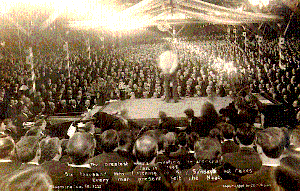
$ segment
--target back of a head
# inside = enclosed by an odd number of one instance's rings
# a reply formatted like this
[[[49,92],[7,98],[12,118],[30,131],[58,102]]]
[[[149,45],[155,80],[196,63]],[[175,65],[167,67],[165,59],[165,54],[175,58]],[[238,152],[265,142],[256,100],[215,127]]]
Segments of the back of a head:
[[[151,162],[157,155],[158,150],[158,146],[157,142],[153,137],[149,136],[145,135],[147,136],[143,136],[138,139],[137,140],[134,146],[134,151],[137,158],[139,162]]]
[[[41,157],[39,162],[40,164],[46,161],[48,161],[52,160],[55,156],[60,154],[61,152],[60,140],[57,138],[44,138],[40,143]]]
[[[70,138],[67,145],[67,149],[68,153],[74,164],[79,165],[84,164],[89,158],[93,156],[96,143],[94,138],[92,134],[83,132],[77,132]]]
[[[252,144],[255,139],[256,135],[256,133],[254,127],[250,125],[247,123],[242,123],[244,124],[240,124],[237,130],[236,135],[241,144],[245,145],[247,146]]]
[[[275,177],[277,184],[284,188],[286,190],[299,190],[300,186],[300,160],[298,157],[294,156],[290,157],[282,158],[280,166],[276,169],[275,173]]]
[[[61,147],[62,151],[61,152],[62,156],[65,155],[67,155],[67,149],[68,141],[70,140],[66,139],[61,139]]]
[[[210,130],[209,135],[210,138],[216,139],[220,141],[221,141],[221,133],[219,129],[218,128],[214,128]]]
[[[159,118],[162,119],[166,119],[167,118],[167,114],[165,112],[161,111],[159,111]]]
[[[38,167],[30,167],[32,168],[27,168],[23,170],[19,170],[15,171],[11,174],[10,174],[3,178],[8,181],[3,182],[0,186],[1,186],[0,190],[7,191],[24,191],[22,190],[35,191],[37,190],[42,191],[49,191],[53,190],[53,184],[51,179],[49,175],[40,168]]]
[[[168,132],[164,137],[164,148],[166,148],[166,147],[171,145],[175,145],[176,141],[176,133],[174,132]]]
[[[206,102],[202,105],[201,110],[201,118],[212,122],[212,123],[214,122],[216,124],[218,120],[218,116],[219,117],[217,112],[213,104],[209,102]]]
[[[195,153],[195,157],[196,159],[201,161],[200,165],[204,168],[206,169],[210,168],[214,168],[214,167],[219,165],[219,160],[222,153],[222,150],[221,145],[218,140],[210,138],[205,138],[197,140],[194,146]]]
[[[194,149],[194,145],[196,141],[200,139],[199,133],[198,135],[196,132],[192,132],[192,134],[191,132],[188,138],[188,144],[189,148],[193,150]]]
[[[106,152],[111,152],[116,148],[118,147],[119,141],[119,137],[117,131],[116,131],[112,129],[104,131],[101,135],[101,143],[102,149]]]
[[[286,138],[284,133],[283,130],[277,127],[271,127],[257,133],[257,144],[261,146],[264,153],[267,157],[272,158],[276,158],[280,157],[283,151],[284,151],[284,147],[286,142]]]
[[[232,139],[235,135],[235,130],[234,126],[230,125],[232,124],[224,123],[220,123],[219,125],[218,123],[218,128],[221,129],[222,134],[223,138],[228,139]]]
[[[218,158],[221,154],[221,145],[218,141],[218,140],[210,138],[202,138],[195,142],[194,149],[196,156],[197,159],[200,160],[209,160],[218,159]]]
[[[249,108],[247,107],[247,103],[245,99],[246,98],[244,98],[240,96],[236,98],[234,102],[238,109],[239,109],[243,110]]]
[[[25,136],[21,138],[21,140],[16,143],[15,155],[17,160],[20,162],[25,163],[29,162],[35,158],[39,145],[39,140],[40,138],[36,136]]]
[[[184,112],[188,118],[190,118],[194,117],[194,110],[189,108],[190,109],[186,109]]]
[[[298,129],[294,129],[291,134],[291,138],[290,141],[296,148],[299,148],[300,146],[300,130]]]
[[[186,146],[187,144],[188,139],[188,135],[184,132],[182,132],[178,134],[178,144],[182,146]]]
[[[126,130],[122,130],[118,132],[119,140],[119,145],[121,146],[125,146],[127,144],[131,144],[132,142],[133,137],[130,131]]]
[[[6,135],[1,135],[0,138],[0,159],[2,159],[10,157],[15,147],[15,144],[12,138]]]

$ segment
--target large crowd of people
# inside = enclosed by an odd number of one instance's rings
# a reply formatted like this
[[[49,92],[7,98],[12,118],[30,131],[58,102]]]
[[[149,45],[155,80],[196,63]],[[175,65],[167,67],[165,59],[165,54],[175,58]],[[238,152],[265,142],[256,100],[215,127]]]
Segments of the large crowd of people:
[[[1,70],[2,78],[1,98],[6,105],[10,105],[9,111],[3,110],[2,114],[6,118],[15,118],[15,107],[19,107],[19,102],[26,102],[30,112],[35,115],[39,113],[48,114],[85,111],[95,105],[103,105],[107,100],[118,99],[161,98],[165,96],[164,85],[164,78],[158,65],[158,58],[162,51],[163,43],[146,44],[123,47],[109,51],[94,54],[91,60],[84,59],[78,52],[73,52],[69,69],[64,54],[56,55],[52,53],[45,55],[37,54],[34,58],[34,77],[32,78],[31,66],[21,61],[12,64],[6,60],[2,60]],[[231,96],[247,86],[254,93],[265,93],[276,101],[290,105],[299,105],[299,64],[297,40],[288,41],[282,62],[285,68],[278,64],[278,53],[272,48],[276,42],[272,41],[262,46],[263,55],[259,55],[254,47],[242,51],[236,46],[225,40],[201,40],[197,41],[178,41],[175,46],[179,57],[179,67],[176,73],[178,84],[177,90],[180,97],[203,97],[213,95],[222,97]],[[21,98],[22,93],[28,100]],[[33,89],[33,82],[36,87]]]
[[[128,125],[118,130],[113,126],[107,127],[108,121],[102,124],[90,122],[84,125],[79,126],[76,131],[69,135],[68,139],[50,136],[45,130],[47,125],[42,118],[19,137],[13,136],[12,124],[5,121],[1,124],[0,148],[1,152],[0,169],[1,167],[0,190],[107,190],[297,190],[300,184],[299,179],[299,169],[300,163],[299,154],[300,142],[299,125],[291,129],[283,127],[270,127],[263,129],[257,129],[249,119],[251,118],[250,111],[240,105],[249,106],[254,103],[258,104],[257,100],[248,101],[241,96],[238,101],[225,108],[228,112],[221,115],[217,112],[212,104],[208,102],[203,105],[200,117],[195,116],[192,109],[185,110],[187,124],[185,128],[177,128],[177,121],[163,112],[159,113],[160,121],[159,125],[151,128],[132,128],[133,121],[126,120]]]
[[[213,104],[208,102],[202,105],[201,116],[195,116],[193,109],[188,109],[184,112],[186,116],[186,126],[178,128],[177,120],[163,112],[159,113],[159,125],[151,127],[140,127],[129,119],[120,118],[118,126],[104,113],[98,114],[98,120],[78,127],[77,131],[62,137],[54,137],[44,119],[37,119],[37,116],[50,115],[61,113],[80,113],[88,111],[95,105],[104,105],[106,101],[119,99],[164,98],[164,78],[156,60],[162,52],[161,48],[164,43],[147,44],[127,46],[92,54],[92,59],[86,59],[78,52],[72,52],[69,68],[64,54],[58,55],[54,53],[34,55],[34,72],[28,64],[21,60],[14,62],[2,58],[0,66],[1,83],[0,105],[1,109],[0,144],[0,190],[23,190],[31,187],[35,190],[50,190],[54,189],[73,190],[93,189],[98,190],[297,190],[300,185],[299,176],[300,157],[299,153],[300,143],[299,123],[300,119],[299,105],[300,97],[299,75],[300,67],[298,39],[288,39],[279,65],[278,51],[274,47],[277,41],[265,42],[259,53],[255,44],[250,48],[241,49],[239,45],[225,40],[209,40],[187,41],[178,39],[175,44],[179,59],[179,67],[176,73],[178,84],[178,95],[184,99],[188,97],[230,96],[234,102],[217,112]],[[271,127],[260,130],[254,126],[259,113],[265,111],[265,107],[252,93],[260,93],[272,101],[283,104],[288,117],[286,127]],[[25,127],[24,122],[35,120]]]

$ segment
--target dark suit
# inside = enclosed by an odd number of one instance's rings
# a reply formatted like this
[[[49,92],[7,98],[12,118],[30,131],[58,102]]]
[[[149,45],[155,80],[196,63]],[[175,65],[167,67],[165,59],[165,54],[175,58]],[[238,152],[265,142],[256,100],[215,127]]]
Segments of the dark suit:
[[[162,120],[162,121],[159,125],[159,129],[163,130],[164,129],[168,130],[170,132],[175,132],[176,130],[177,125],[178,125],[176,120],[175,119],[171,117],[167,117],[166,119]]]
[[[224,180],[218,175],[216,170],[213,170],[215,169],[209,171],[204,169],[198,164],[197,164],[190,169],[182,172],[182,177],[181,181],[176,182],[174,185],[175,190],[184,190],[188,191],[193,190],[198,191],[219,190],[237,190],[235,186],[237,184],[236,183],[230,180]]]
[[[158,154],[158,155],[156,159],[156,163],[159,167],[162,172],[166,177],[166,180],[169,182],[173,182],[179,175],[177,172],[178,169],[179,171],[179,166],[178,162],[180,162],[175,158],[169,157],[169,155],[167,154]]]
[[[257,152],[252,148],[241,148],[239,152],[232,153],[228,153],[224,155],[223,156],[223,160],[224,164],[222,166],[219,170],[219,172],[220,176],[224,179],[230,179],[236,181],[242,176],[253,173],[257,171],[261,168],[262,164],[262,162]]]
[[[224,142],[221,145],[222,149],[222,153],[223,155],[227,153],[231,153],[238,152],[240,149],[239,145],[237,145],[234,141],[230,140],[228,140]]]
[[[189,169],[196,164],[196,158],[195,160],[194,155],[188,152],[188,148],[186,147],[180,147],[176,152],[172,152],[169,154],[169,158],[172,159],[176,160],[177,162],[181,162],[178,165],[178,166],[180,170]]]
[[[271,190],[269,191],[277,190],[281,187],[280,186],[276,184],[275,175],[275,171],[277,167],[265,166],[263,165],[260,170],[255,172],[256,173],[246,175],[240,178],[239,184],[243,186],[243,187],[238,190],[262,190],[266,191]]]
[[[133,171],[134,165],[133,161],[127,158],[121,156],[117,153],[116,152],[112,152],[110,153],[103,153],[92,158],[88,160],[88,162],[95,171],[103,172],[107,172],[108,175],[113,176],[115,172],[116,173],[121,173]]]
[[[192,117],[191,122],[188,122],[188,125],[186,130],[185,130],[187,134],[190,134],[192,132],[198,132],[200,128],[200,122],[199,118],[195,117]]]

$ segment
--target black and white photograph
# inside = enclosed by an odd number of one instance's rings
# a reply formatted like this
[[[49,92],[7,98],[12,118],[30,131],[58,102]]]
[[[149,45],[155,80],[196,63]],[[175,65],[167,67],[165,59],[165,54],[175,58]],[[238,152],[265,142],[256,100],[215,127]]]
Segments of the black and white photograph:
[[[294,0],[0,0],[0,191],[75,191],[80,190],[121,191],[300,191],[300,0]]]

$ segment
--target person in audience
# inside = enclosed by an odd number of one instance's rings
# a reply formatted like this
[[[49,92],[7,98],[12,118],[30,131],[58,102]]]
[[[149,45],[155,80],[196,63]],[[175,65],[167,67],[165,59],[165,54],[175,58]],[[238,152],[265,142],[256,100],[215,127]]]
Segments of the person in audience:
[[[221,130],[222,138],[223,138],[221,142],[222,150],[222,152],[223,154],[230,153],[238,152],[240,149],[239,145],[234,141],[235,133],[235,129],[231,124],[225,123],[220,123],[217,125],[220,130]]]
[[[207,137],[209,134],[210,130],[211,130],[216,127],[216,126],[219,121],[219,116],[213,104],[209,102],[205,102],[202,106],[201,109],[200,123],[200,124],[201,129],[196,133],[199,133],[200,137]]]
[[[181,181],[178,187],[182,189],[179,190],[236,190],[235,185],[237,184],[231,180],[223,180],[218,174],[216,169],[221,163],[221,146],[219,142],[215,139],[207,138],[202,138],[196,142],[194,150],[195,150],[195,156],[197,163],[190,169],[186,170],[181,173],[182,177]]]
[[[188,144],[189,150],[193,151],[194,149],[194,144],[200,137],[198,133],[194,132],[190,133],[192,134],[189,134],[188,140]]]
[[[72,163],[65,164],[55,160],[48,161],[43,163],[42,166],[47,172],[51,177],[55,186],[62,186],[69,189],[100,189],[104,189],[110,178],[104,173],[93,170],[91,166],[88,162],[89,159],[93,157],[96,144],[96,142],[92,134],[84,132],[76,132],[69,140],[67,146],[67,151]]]
[[[223,155],[223,164],[219,171],[220,176],[224,179],[230,179],[236,181],[242,176],[253,173],[257,171],[261,168],[262,162],[257,152],[254,148],[254,141],[256,137],[256,133],[254,128],[248,124],[241,124],[238,128],[236,134],[236,138],[239,144],[240,150],[237,152],[231,153],[227,153]]]
[[[51,178],[42,168],[38,167],[30,167],[30,168],[19,170],[14,171],[0,179],[0,190],[3,191],[12,191],[31,190],[45,190],[49,191],[53,190],[53,184]]]
[[[195,117],[194,112],[194,110],[192,109],[186,109],[184,112],[188,120],[188,125],[186,130],[184,131],[188,134],[190,134],[192,132],[198,132],[200,129],[200,122],[199,118]]]
[[[178,168],[181,170],[188,169],[192,167],[195,163],[195,160],[193,154],[189,152],[188,144],[188,135],[184,132],[182,132],[178,134],[178,140],[177,138],[178,145],[178,149],[174,152],[170,152],[168,155],[169,158],[172,159],[176,160],[179,164],[178,163]]]
[[[208,137],[218,140],[220,142],[221,142],[221,138],[222,140],[221,135],[221,131],[217,128],[212,128],[214,129],[210,130]]]
[[[60,162],[63,163],[71,163],[71,161],[67,152],[67,149],[68,139],[61,139],[61,145],[60,143],[61,149],[61,155],[59,159]]]
[[[20,167],[21,163],[17,162],[19,161],[12,160],[13,158],[15,146],[14,140],[12,138],[7,135],[0,135],[0,177],[2,177],[11,172],[18,169]]]
[[[113,184],[112,188],[119,190],[143,190],[147,189],[156,190],[172,190],[172,186],[165,176],[161,171],[158,165],[156,165],[156,160],[158,149],[158,145],[156,140],[152,136],[146,135],[137,139],[135,143],[133,151],[137,159],[137,165],[132,172],[130,172],[123,174],[116,174],[112,179]]]
[[[132,132],[127,130],[122,130],[118,132],[119,140],[119,144],[117,148],[115,149],[117,153],[121,156],[133,160],[131,161],[136,161],[135,157],[132,155],[132,151],[134,143],[133,138],[134,140],[134,136]]]
[[[252,174],[245,175],[240,178],[239,184],[246,185],[243,189],[241,190],[280,190],[280,186],[276,184],[276,181],[274,175],[276,168],[280,166],[280,162],[282,154],[285,148],[286,138],[284,130],[280,128],[276,127],[271,127],[257,133],[257,139],[256,144],[258,153],[262,161],[262,165],[260,169]],[[251,188],[252,187],[247,185],[256,185],[255,187]]]
[[[300,130],[298,129],[293,129],[291,134],[290,137],[290,147],[289,145],[288,151],[290,152],[289,154],[300,156]]]
[[[88,162],[95,171],[104,172],[106,172],[109,176],[113,176],[115,172],[116,173],[121,173],[130,172],[133,168],[133,162],[131,159],[123,157],[116,152],[113,151],[118,148],[119,142],[119,137],[117,131],[111,129],[104,131],[101,135],[101,148],[103,149],[103,153],[100,154],[91,158]]]
[[[39,153],[38,153],[40,138],[42,137],[36,136],[25,136],[21,138],[21,140],[16,143],[15,152],[15,159],[22,164],[20,167],[20,169],[25,169],[33,166],[37,166],[39,165],[38,160],[39,162]]]
[[[280,162],[280,166],[276,169],[274,174],[276,181],[277,184],[285,190],[298,190],[300,186],[300,173],[299,175],[300,169],[300,160],[298,157],[294,156],[290,156],[283,158]]]
[[[176,130],[177,125],[177,121],[172,117],[168,117],[166,113],[162,111],[160,111],[159,114],[159,127],[157,127],[161,130],[166,130],[170,132],[175,132]]]
[[[39,164],[42,164],[47,161],[54,160],[59,161],[59,160],[61,156],[61,145],[60,141],[57,137],[53,138],[49,138],[49,137],[41,140],[39,147],[40,147],[40,153]]]

